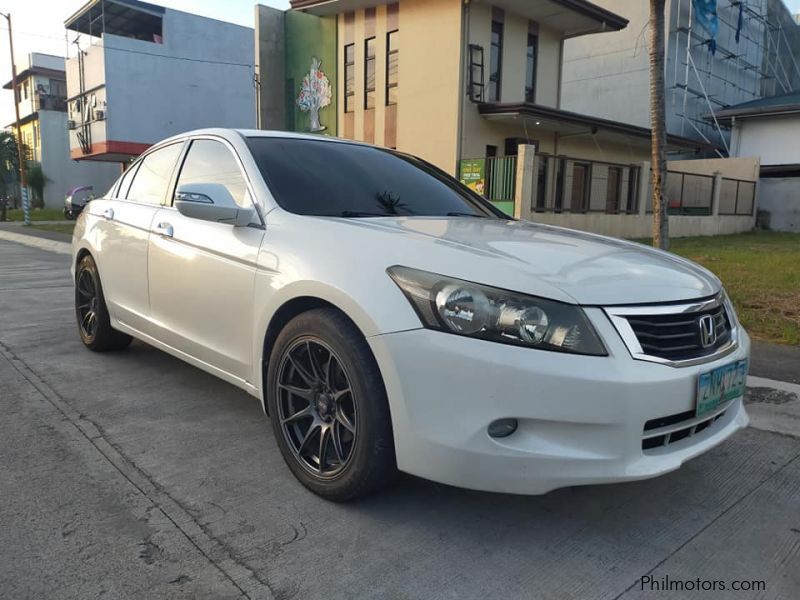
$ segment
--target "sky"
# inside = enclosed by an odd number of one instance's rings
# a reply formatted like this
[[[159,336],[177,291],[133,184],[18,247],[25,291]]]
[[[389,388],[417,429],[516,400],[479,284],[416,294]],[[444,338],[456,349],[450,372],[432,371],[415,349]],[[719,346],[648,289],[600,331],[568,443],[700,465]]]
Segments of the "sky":
[[[66,49],[63,22],[84,4],[86,0],[0,0],[0,13],[11,13],[14,31],[15,56],[19,65],[21,57],[31,52],[65,55]],[[254,27],[254,12],[255,0],[151,0],[157,4],[250,27]],[[6,22],[0,18],[0,86],[11,79],[11,74]],[[12,122],[14,115],[11,91],[0,89],[0,128]],[[283,9],[288,8],[289,0],[260,0],[260,3]],[[793,14],[800,13],[800,0],[783,0]]]

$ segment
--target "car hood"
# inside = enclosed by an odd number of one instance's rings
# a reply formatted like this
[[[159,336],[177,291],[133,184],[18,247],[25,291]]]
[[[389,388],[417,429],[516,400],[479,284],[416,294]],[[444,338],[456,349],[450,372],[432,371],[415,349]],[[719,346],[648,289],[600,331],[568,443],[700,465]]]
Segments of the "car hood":
[[[719,280],[703,267],[672,254],[640,244],[573,230],[523,221],[508,221],[463,217],[392,217],[380,218],[336,220],[353,226],[395,234],[387,239],[387,246],[397,248],[399,242],[417,242],[426,246],[422,252],[404,252],[406,259],[398,262],[407,266],[437,271],[443,274],[526,293],[547,294],[550,287],[559,290],[575,303],[586,305],[608,305],[681,301],[714,295],[722,288]]]

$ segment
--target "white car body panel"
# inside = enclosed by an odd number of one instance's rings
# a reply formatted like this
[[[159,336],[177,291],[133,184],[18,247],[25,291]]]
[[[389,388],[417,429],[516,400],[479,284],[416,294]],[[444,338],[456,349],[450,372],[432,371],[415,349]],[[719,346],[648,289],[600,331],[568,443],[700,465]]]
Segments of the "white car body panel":
[[[259,251],[265,230],[259,228],[239,227],[190,219],[171,207],[158,210],[155,221],[171,228],[172,236],[151,234],[148,257],[150,290],[150,325],[148,333],[170,345],[209,364],[213,364],[239,378],[252,382],[254,358],[252,352],[254,289]]]
[[[630,242],[535,223],[456,217],[393,217],[350,219],[296,215],[279,208],[241,135],[305,137],[293,134],[207,130],[173,138],[203,137],[223,140],[239,159],[263,226],[238,227],[186,218],[171,207],[145,206],[117,199],[93,200],[79,218],[73,242],[75,256],[90,251],[97,263],[114,326],[264,399],[262,371],[265,335],[275,313],[288,302],[301,298],[320,299],[342,310],[363,333],[378,362],[388,393],[398,468],[430,479],[470,488],[517,493],[540,493],[567,485],[639,479],[665,473],[716,444],[748,423],[741,399],[731,400],[715,425],[660,452],[642,451],[642,426],[647,420],[692,410],[698,373],[749,356],[749,340],[740,326],[736,348],[725,356],[683,368],[634,359],[601,307],[686,301],[720,294],[721,282],[706,269],[673,255]],[[408,300],[385,270],[400,265],[581,306],[608,350],[608,356],[584,356],[517,347],[425,329]],[[519,431],[505,441],[488,437],[486,427],[492,420],[510,417],[520,419]],[[171,225],[171,237],[156,229],[159,222]],[[115,212],[112,221],[102,216],[110,207]]]
[[[136,328],[146,325],[149,308],[147,266],[147,254],[151,224],[159,207],[131,202],[102,200],[91,201],[87,207],[87,219],[94,224],[90,232],[98,252],[102,257],[102,280],[109,309],[116,317],[129,323]],[[104,217],[113,213],[113,218]]]

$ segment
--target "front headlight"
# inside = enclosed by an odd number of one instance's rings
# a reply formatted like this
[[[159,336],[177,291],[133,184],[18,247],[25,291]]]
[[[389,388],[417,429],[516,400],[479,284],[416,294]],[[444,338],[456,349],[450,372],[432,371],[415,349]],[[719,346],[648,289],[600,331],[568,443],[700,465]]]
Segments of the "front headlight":
[[[401,266],[393,266],[386,271],[404,293],[426,328],[503,343],[547,350],[599,356],[608,355],[602,343],[580,307],[555,301],[517,293]]]

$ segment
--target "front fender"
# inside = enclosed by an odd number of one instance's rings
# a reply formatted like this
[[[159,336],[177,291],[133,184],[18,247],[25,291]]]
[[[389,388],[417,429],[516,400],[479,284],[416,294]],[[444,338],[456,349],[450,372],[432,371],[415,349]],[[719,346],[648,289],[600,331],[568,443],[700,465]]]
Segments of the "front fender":
[[[359,286],[355,289],[357,296],[333,284],[312,279],[298,279],[276,288],[276,283],[281,278],[272,273],[260,272],[256,280],[254,303],[255,309],[255,333],[253,343],[254,368],[253,381],[260,382],[266,333],[274,316],[286,303],[299,298],[313,298],[321,300],[339,309],[353,321],[366,338],[390,332],[421,328],[421,323],[408,302],[388,276],[384,275],[385,281],[374,281],[370,292]]]

